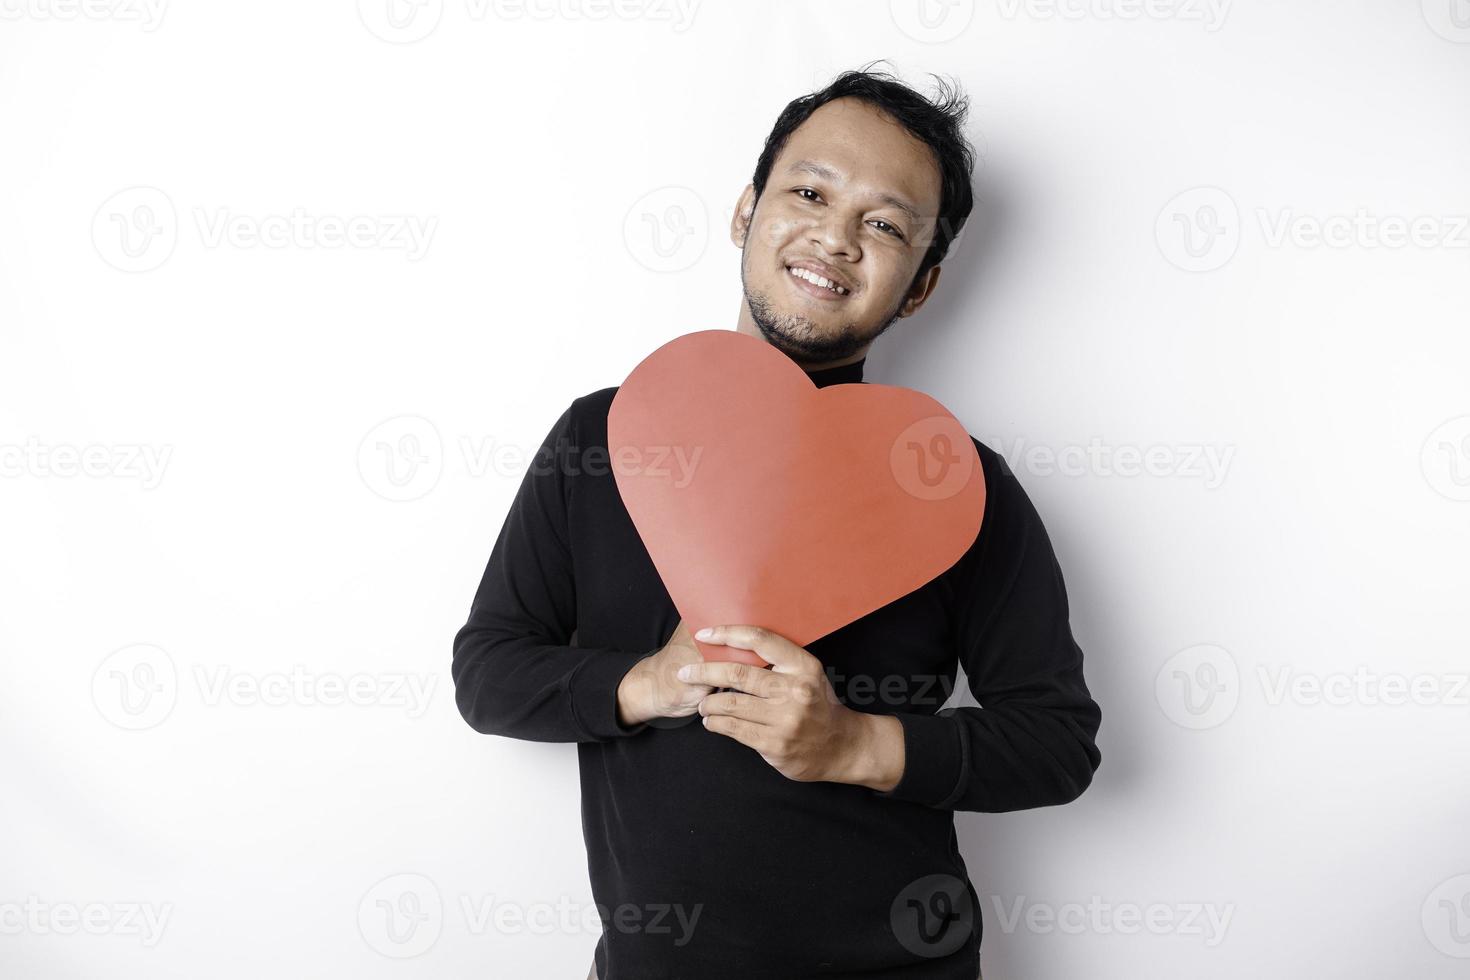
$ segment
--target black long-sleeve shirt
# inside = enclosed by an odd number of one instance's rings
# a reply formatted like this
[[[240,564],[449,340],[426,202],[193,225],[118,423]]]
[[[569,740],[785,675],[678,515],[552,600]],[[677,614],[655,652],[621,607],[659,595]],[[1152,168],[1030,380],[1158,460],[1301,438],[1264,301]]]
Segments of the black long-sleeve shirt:
[[[825,977],[974,979],[978,971],[981,908],[956,842],[953,811],[1000,812],[1067,803],[1085,791],[1101,759],[1095,740],[1102,716],[1083,679],[1083,656],[1071,633],[1063,576],[1038,513],[1001,457],[977,441],[988,491],[981,533],[957,563],[930,583],[806,646],[823,663],[837,695],[852,709],[896,715],[902,725],[906,759],[901,781],[888,793],[848,784],[789,781],[750,748],[699,723],[699,715],[627,727],[617,717],[616,690],[627,670],[667,642],[680,618],[622,502],[608,461],[606,422],[615,387],[577,397],[557,420],[525,475],[491,553],[467,622],[454,638],[452,671],[459,710],[476,731],[538,741],[578,743],[583,825],[592,891],[605,925],[594,955],[601,980],[703,980]],[[863,361],[807,373],[817,386],[862,382]],[[938,710],[953,689],[960,662],[979,706]]]

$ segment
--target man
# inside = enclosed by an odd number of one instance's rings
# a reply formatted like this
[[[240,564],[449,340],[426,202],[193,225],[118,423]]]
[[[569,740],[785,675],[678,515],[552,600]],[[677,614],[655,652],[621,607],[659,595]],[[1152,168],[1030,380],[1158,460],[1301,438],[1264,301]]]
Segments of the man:
[[[626,513],[606,459],[606,418],[615,387],[575,399],[550,431],[506,518],[465,624],[454,639],[453,675],[462,716],[478,731],[531,740],[577,742],[590,879],[604,925],[590,976],[608,980],[843,977],[972,979],[979,975],[980,913],[953,831],[955,810],[998,812],[1067,803],[1085,791],[1099,763],[1100,709],[1090,696],[1070,628],[1063,578],[1042,522],[999,455],[977,442],[988,490],[983,529],[961,559],[936,580],[803,648],[750,624],[717,624],[708,641],[757,651],[770,669],[703,661]],[[858,70],[789,105],[778,120],[732,220],[731,238],[742,250],[743,299],[736,329],[780,348],[818,385],[861,383],[867,348],[894,320],[917,313],[938,284],[941,260],[970,213],[972,152],[962,133],[966,102],[952,93],[932,102],[885,74]],[[980,706],[944,710],[960,661]]]

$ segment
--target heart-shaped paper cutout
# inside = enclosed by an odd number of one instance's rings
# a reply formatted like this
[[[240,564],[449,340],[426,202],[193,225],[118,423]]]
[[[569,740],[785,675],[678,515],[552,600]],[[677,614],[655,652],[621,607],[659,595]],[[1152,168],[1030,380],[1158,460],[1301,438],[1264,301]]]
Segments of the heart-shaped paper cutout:
[[[966,429],[935,399],[908,388],[875,384],[837,384],[818,389],[789,356],[757,338],[726,329],[686,334],[659,347],[632,371],[611,402],[607,425],[610,461],[622,500],[690,634],[708,625],[754,623],[803,646],[917,589],[950,568],[978,538],[985,502],[984,470]],[[754,652],[695,641],[705,659],[768,665]]]

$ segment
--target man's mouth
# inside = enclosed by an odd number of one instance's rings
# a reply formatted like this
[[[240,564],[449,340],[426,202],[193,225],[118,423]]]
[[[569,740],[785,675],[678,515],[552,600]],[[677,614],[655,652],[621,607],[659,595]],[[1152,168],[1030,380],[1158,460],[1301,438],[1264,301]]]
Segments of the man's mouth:
[[[787,266],[788,275],[792,277],[835,296],[845,296],[849,294],[849,289],[839,283],[812,270],[795,265]]]

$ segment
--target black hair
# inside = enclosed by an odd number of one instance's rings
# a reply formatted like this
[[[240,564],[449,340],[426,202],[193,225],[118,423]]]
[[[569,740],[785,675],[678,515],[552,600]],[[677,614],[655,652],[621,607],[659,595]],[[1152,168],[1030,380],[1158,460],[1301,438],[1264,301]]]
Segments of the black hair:
[[[881,110],[918,139],[928,145],[936,158],[941,178],[940,207],[933,238],[915,276],[915,281],[944,259],[953,240],[958,237],[974,206],[971,179],[974,163],[974,150],[963,132],[969,104],[959,87],[934,74],[939,92],[932,101],[887,72],[872,71],[867,66],[844,72],[821,90],[791,101],[782,111],[767,138],[752,179],[757,202],[763,193],[773,165],[790,136],[818,107],[840,98],[853,97]]]

